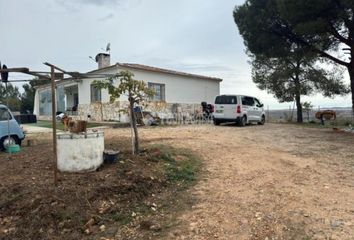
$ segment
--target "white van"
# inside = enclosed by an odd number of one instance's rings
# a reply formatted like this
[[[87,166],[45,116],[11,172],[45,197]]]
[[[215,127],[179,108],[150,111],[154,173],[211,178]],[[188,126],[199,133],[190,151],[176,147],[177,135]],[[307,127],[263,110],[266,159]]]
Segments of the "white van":
[[[252,122],[257,123],[263,125],[265,122],[265,114],[264,110],[263,105],[257,98],[249,96],[239,95],[220,95],[216,97],[215,102],[213,117],[214,124],[218,125],[225,122],[236,122],[238,125],[243,126]]]

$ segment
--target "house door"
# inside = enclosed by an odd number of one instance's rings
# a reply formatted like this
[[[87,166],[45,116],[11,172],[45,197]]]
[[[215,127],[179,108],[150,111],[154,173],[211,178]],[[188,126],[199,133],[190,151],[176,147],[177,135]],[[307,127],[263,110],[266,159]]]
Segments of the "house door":
[[[78,95],[78,93],[74,93],[73,96],[73,104],[72,111],[75,112],[77,111],[78,107],[79,100]]]
[[[78,106],[79,102],[79,100],[78,93],[74,93],[73,96],[73,100],[74,106]]]

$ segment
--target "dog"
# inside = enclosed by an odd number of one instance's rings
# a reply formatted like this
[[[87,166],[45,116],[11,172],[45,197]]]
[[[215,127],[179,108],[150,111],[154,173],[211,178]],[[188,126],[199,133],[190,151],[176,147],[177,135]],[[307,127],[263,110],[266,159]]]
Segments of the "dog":
[[[74,122],[71,117],[68,116],[64,114],[64,116],[63,114],[60,118],[62,119],[60,119],[64,126],[64,131],[66,132],[72,128],[74,124]]]

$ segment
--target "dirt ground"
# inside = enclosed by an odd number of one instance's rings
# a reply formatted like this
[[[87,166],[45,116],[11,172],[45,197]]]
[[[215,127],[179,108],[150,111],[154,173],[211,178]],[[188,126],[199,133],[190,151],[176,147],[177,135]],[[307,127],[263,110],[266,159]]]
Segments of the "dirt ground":
[[[105,142],[106,148],[120,150],[120,160],[113,164],[105,164],[95,171],[86,173],[59,173],[57,188],[53,184],[53,165],[51,137],[51,133],[40,133],[28,134],[27,139],[35,140],[35,144],[29,147],[23,146],[21,153],[11,155],[0,152],[0,239],[23,240],[31,239],[42,240],[76,240],[80,239],[105,240],[119,239],[130,240],[162,238],[175,223],[176,216],[182,211],[189,208],[193,199],[189,194],[185,194],[187,189],[196,184],[196,179],[201,163],[200,158],[187,149],[179,149],[160,144],[159,140],[147,140],[142,144],[141,153],[135,156],[131,155],[130,138],[127,130],[119,131],[110,130],[106,133]]]
[[[213,126],[209,125],[173,127],[141,128],[139,132],[143,143],[147,145],[159,143],[170,145],[177,148],[189,148],[202,157],[204,166],[196,185],[187,191],[195,200],[177,217],[177,224],[170,227],[165,235],[149,235],[150,239],[258,239],[266,240],[277,239],[354,239],[354,134],[340,133],[327,129],[305,128],[293,125],[267,124],[263,126],[252,125],[242,128],[234,126]],[[130,129],[109,129],[104,131],[108,140],[114,137],[124,138],[125,145],[129,141]],[[28,179],[29,184],[33,184],[34,179]],[[9,173],[1,170],[1,176]],[[4,187],[4,178],[0,176]],[[31,171],[29,168],[22,171]]]
[[[205,172],[201,180],[191,191],[197,198],[197,204],[191,206],[191,210],[180,216],[180,228],[169,234],[171,239],[293,239],[354,239],[354,134],[334,132],[330,129],[303,128],[298,126],[275,124],[267,124],[263,126],[250,126],[243,128],[232,126],[209,126],[176,128],[143,131],[142,138],[147,139],[159,138],[162,134],[166,136],[165,142],[178,146],[192,148],[203,157],[205,165]]]

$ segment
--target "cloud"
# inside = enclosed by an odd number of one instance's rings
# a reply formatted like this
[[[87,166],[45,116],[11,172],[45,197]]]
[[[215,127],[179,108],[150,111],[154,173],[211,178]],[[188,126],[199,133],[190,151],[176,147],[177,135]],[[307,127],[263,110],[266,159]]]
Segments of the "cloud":
[[[109,14],[100,18],[98,18],[98,21],[102,21],[101,22],[109,20],[113,18],[114,18],[114,14],[112,13]]]
[[[133,0],[135,1],[129,0],[55,0],[55,2],[64,8],[70,11],[77,11],[81,8],[86,6],[103,7],[122,7],[124,8],[133,4],[139,4],[141,0]]]
[[[78,0],[72,1],[65,0],[68,2],[75,2],[79,4],[86,4],[100,6],[109,6],[120,5],[125,0]]]

